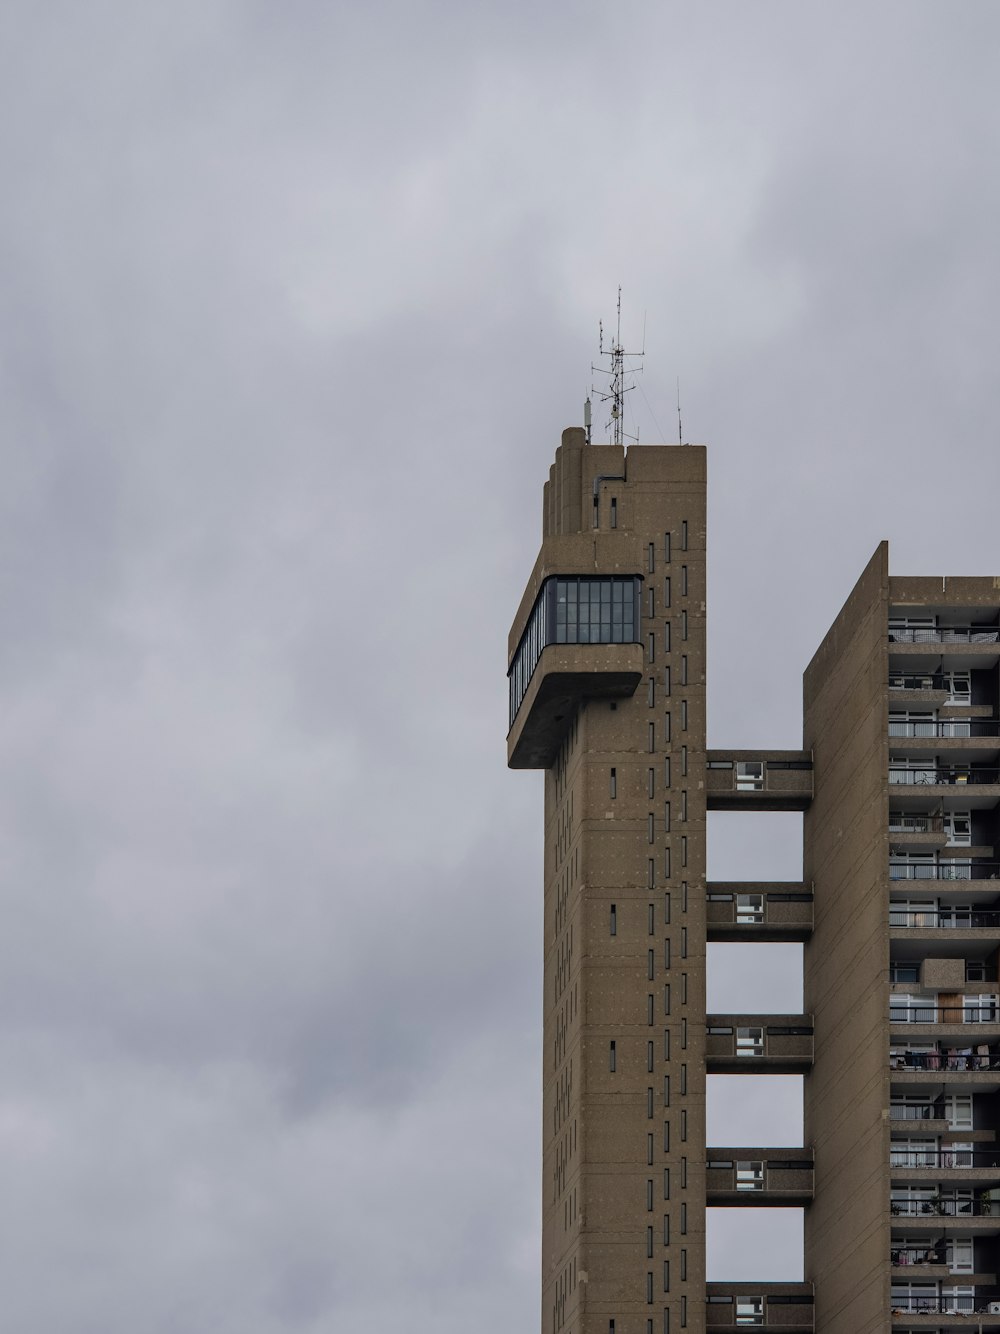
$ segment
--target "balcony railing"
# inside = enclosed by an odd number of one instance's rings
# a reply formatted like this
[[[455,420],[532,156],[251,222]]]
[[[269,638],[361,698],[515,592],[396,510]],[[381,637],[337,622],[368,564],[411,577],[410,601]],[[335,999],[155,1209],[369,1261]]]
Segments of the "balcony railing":
[[[1000,721],[992,719],[958,719],[954,720],[923,720],[890,721],[888,735],[892,738],[958,738],[993,737],[1000,736]]]
[[[934,1167],[946,1169],[969,1168],[997,1168],[1000,1162],[997,1149],[986,1150],[952,1147],[933,1148],[898,1144],[890,1144],[890,1163],[893,1168],[915,1168]]]
[[[1000,862],[977,858],[971,859],[957,859],[937,862],[912,860],[889,860],[889,878],[894,881],[921,880],[963,881],[1000,878]]]
[[[958,1217],[962,1218],[994,1216],[994,1205],[1000,1206],[1000,1201],[994,1201],[986,1190],[973,1197],[970,1192],[964,1192],[964,1198],[960,1195],[944,1196],[928,1199],[890,1200],[890,1212],[892,1216],[912,1218],[941,1217]]]
[[[994,1002],[983,1004],[965,1004],[961,1006],[939,1006],[934,1004],[890,1005],[890,1023],[937,1024],[990,1024],[1000,1022],[1000,1005]]]
[[[971,626],[921,627],[891,627],[888,632],[889,643],[1000,643],[1000,627]]]
[[[919,928],[942,929],[987,929],[1000,927],[1000,910],[938,909],[896,908],[890,905],[889,924],[891,928],[915,929]]]
[[[895,1051],[890,1056],[890,1068],[897,1071],[971,1072],[1000,1070],[1000,1047],[978,1044],[988,1049],[961,1053],[937,1050],[925,1051]]]
[[[992,1302],[988,1304],[983,1298],[977,1306],[977,1297],[964,1295],[952,1295],[936,1297],[929,1297],[912,1295],[902,1296],[893,1295],[891,1299],[891,1311],[893,1315],[900,1314],[913,1315],[940,1314],[969,1316],[977,1314],[990,1314]]]
[[[944,1245],[936,1246],[919,1246],[892,1248],[890,1252],[890,1265],[901,1267],[923,1265],[948,1265],[947,1251]]]
[[[993,784],[1000,782],[1000,772],[997,768],[961,767],[930,763],[920,767],[889,766],[889,785],[960,785]]]

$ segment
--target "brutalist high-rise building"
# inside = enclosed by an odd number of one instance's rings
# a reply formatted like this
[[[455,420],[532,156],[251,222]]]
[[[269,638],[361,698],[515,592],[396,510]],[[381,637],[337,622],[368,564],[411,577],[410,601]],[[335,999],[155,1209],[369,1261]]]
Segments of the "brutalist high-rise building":
[[[583,430],[566,430],[544,491],[542,545],[510,634],[510,767],[545,769],[542,1334],[665,1334],[728,1326],[835,1334],[1000,1329],[1000,1144],[1000,984],[1000,826],[1000,579],[889,577],[887,545],[880,546],[804,674],[803,749],[750,751],[706,749],[705,448],[590,446]],[[805,1208],[804,1283],[705,1282],[705,1207],[781,1205]],[[705,1145],[705,1079],[712,1073],[799,1073],[804,1075],[806,1148]],[[706,944],[713,941],[803,941],[805,1014],[708,1014],[705,997]],[[715,809],[804,812],[802,882],[707,882],[705,870],[706,813]]]

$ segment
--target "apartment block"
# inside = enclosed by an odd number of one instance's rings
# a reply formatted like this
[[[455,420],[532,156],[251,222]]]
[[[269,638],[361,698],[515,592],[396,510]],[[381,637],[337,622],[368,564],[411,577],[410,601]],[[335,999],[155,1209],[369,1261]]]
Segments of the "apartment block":
[[[1000,579],[890,578],[887,545],[880,546],[805,672],[801,749],[706,749],[706,449],[698,446],[590,445],[583,429],[565,430],[543,493],[542,544],[509,635],[509,766],[544,770],[544,990],[542,1334],[664,1334],[729,1327],[838,1334],[999,1329],[1000,1143],[1000,983],[1000,828]],[[769,1205],[805,1210],[804,1282],[705,1282],[705,1208]],[[805,1004],[802,1014],[708,1014],[705,996],[707,944],[714,941],[803,942]],[[710,1074],[801,1074],[804,1085],[804,1147],[707,1145],[705,1084]],[[803,812],[803,870],[800,882],[707,881],[705,821],[712,810]]]

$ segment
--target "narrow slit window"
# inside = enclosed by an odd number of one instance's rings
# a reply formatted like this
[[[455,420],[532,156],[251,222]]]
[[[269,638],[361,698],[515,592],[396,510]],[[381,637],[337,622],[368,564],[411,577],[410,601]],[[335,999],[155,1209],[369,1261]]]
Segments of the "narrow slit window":
[[[647,816],[647,840],[651,845],[655,840],[655,817],[652,811]]]
[[[680,705],[681,725],[682,731],[687,731],[688,727],[688,700],[682,700]]]
[[[655,977],[655,950],[650,949],[647,953],[647,974],[648,980],[653,980]]]
[[[648,906],[647,920],[648,930],[648,934],[652,936],[655,934],[655,905],[651,902]]]
[[[688,520],[683,520],[681,524],[681,550],[688,551]]]
[[[647,687],[647,703],[650,708],[655,707],[655,679],[652,675],[648,678]]]
[[[653,586],[650,584],[647,589],[647,613],[650,618],[654,615],[655,607],[655,596]]]
[[[655,722],[650,721],[648,725],[647,741],[649,754],[655,752]]]
[[[617,528],[617,498],[612,495],[610,502],[610,527],[613,529]]]
[[[663,604],[665,609],[671,607],[671,581],[668,575],[664,580],[664,587]]]
[[[669,880],[671,876],[671,849],[668,845],[664,850],[664,873],[665,879]]]
[[[682,655],[681,662],[681,684],[686,686],[688,683],[688,662],[687,655]]]
[[[671,559],[671,535],[669,531],[664,533],[664,558],[665,562],[669,563]]]
[[[610,906],[610,936],[616,936],[617,932],[617,915],[616,904],[612,903]]]
[[[670,1106],[670,1077],[667,1073],[664,1077],[664,1092],[663,1096],[665,1108]]]
[[[647,1134],[647,1165],[653,1165],[654,1159],[654,1137],[651,1132]]]
[[[666,983],[664,986],[664,1012],[665,1016],[669,1016],[671,1012],[671,1005],[670,984]]]
[[[688,592],[688,568],[686,565],[682,565],[681,570],[681,592],[682,596],[687,596]]]
[[[653,1026],[654,1022],[654,1010],[655,1006],[654,1001],[654,995],[650,992],[647,996],[647,1026]]]
[[[655,858],[648,858],[647,876],[648,888],[652,890],[655,886]]]
[[[652,573],[654,571],[655,563],[655,548],[654,543],[649,543],[647,556],[648,562],[648,572]]]
[[[652,1041],[648,1041],[647,1044],[647,1071],[652,1072],[655,1067],[655,1058],[654,1045]]]
[[[681,610],[681,637],[685,642],[688,638],[688,615],[687,610]]]
[[[655,632],[649,632],[647,638],[647,650],[648,660],[651,664],[655,659]]]
[[[617,772],[615,767],[610,767],[609,790],[609,795],[612,800],[616,799],[617,795]]]
[[[665,697],[669,697],[671,693],[671,680],[670,667],[668,666],[664,668],[663,676],[664,680],[664,693]]]
[[[671,715],[669,711],[664,713],[664,744],[669,744],[671,737]]]
[[[664,804],[664,833],[670,833],[671,817],[671,806],[669,801]]]
[[[616,1041],[611,1039],[609,1049],[609,1073],[616,1073]]]
[[[648,798],[653,799],[655,792],[655,768],[651,767],[648,770]]]
[[[671,650],[671,623],[667,620],[664,624],[663,639],[663,649],[664,653],[669,653]]]

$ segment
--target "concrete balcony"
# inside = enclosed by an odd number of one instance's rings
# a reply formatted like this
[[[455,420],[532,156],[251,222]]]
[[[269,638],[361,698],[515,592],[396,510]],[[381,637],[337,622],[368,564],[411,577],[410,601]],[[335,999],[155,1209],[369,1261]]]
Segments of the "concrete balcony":
[[[766,1332],[780,1331],[784,1334],[811,1334],[814,1329],[814,1297],[812,1283],[781,1283],[711,1282],[706,1284],[706,1309],[705,1328],[710,1329],[751,1327]]]
[[[708,750],[706,760],[706,796],[708,810],[804,811],[809,805],[813,795],[812,757],[809,751],[777,750]]]
[[[709,1147],[706,1151],[707,1162],[706,1177],[707,1202],[709,1206],[802,1206],[812,1201],[814,1184],[813,1151],[807,1148],[753,1148]]]
[[[543,649],[508,736],[508,766],[512,768],[546,768],[551,765],[570,726],[577,707],[582,700],[627,698],[633,694],[642,676],[644,649],[640,643],[625,644],[550,644]]]
[[[706,1016],[706,1067],[709,1073],[787,1074],[808,1072],[813,1062],[814,1040],[812,1015],[713,1015]]]
[[[744,941],[780,941],[799,942],[807,940],[813,929],[813,897],[811,887],[801,882],[708,882],[707,887],[707,937],[709,941],[727,942]]]

